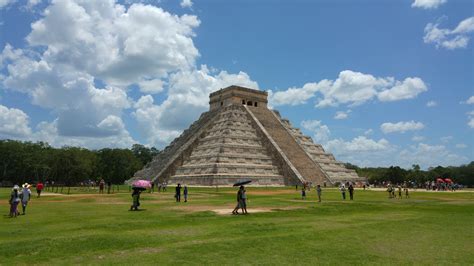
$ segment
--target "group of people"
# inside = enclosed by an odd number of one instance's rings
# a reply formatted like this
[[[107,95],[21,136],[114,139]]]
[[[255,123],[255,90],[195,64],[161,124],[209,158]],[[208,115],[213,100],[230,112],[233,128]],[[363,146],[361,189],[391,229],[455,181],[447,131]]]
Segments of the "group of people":
[[[182,187],[183,189],[184,202],[187,202],[188,196],[188,189],[186,185],[184,185],[184,188],[178,183],[175,189],[175,196],[176,202],[181,202],[181,191]]]
[[[339,188],[339,191],[340,189],[342,195],[342,199],[345,200],[346,198],[346,190],[349,192],[350,201],[354,199],[354,187],[352,183],[347,183],[345,184],[341,184]],[[346,184],[348,186],[347,189],[346,188]]]
[[[10,205],[10,211],[9,216],[12,217],[16,217],[21,214],[20,213],[18,209],[18,206],[21,202],[22,210],[22,215],[25,215],[27,206],[31,198],[31,192],[30,187],[32,186],[27,183],[25,183],[21,188],[17,185],[14,186],[10,195],[9,203]],[[38,197],[40,196],[42,188],[36,192],[38,192]]]
[[[387,189],[388,195],[389,193],[389,198],[397,198],[396,193],[398,190],[398,198],[401,199],[402,199],[402,186],[399,185],[397,186],[396,187],[390,184],[388,184]],[[409,191],[407,187],[405,186],[403,189],[403,190],[405,193],[405,198],[409,198]]]

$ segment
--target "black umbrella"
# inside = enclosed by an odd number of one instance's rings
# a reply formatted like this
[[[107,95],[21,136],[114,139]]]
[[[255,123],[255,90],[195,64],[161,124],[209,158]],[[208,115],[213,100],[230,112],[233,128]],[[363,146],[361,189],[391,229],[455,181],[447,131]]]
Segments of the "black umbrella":
[[[145,191],[146,189],[147,188],[141,187],[132,187],[133,190]]]
[[[240,181],[236,183],[234,183],[233,187],[234,185],[234,187],[243,185],[248,184],[252,182],[252,180],[246,180],[244,181]]]

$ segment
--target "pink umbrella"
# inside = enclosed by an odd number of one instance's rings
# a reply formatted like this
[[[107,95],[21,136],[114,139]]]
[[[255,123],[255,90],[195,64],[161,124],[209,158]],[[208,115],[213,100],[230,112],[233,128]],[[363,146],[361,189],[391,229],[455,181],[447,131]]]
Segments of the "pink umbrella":
[[[441,178],[437,178],[436,181],[438,183],[444,183],[444,180]]]
[[[447,183],[452,183],[453,182],[450,178],[446,178],[443,180]]]
[[[132,187],[143,188],[151,188],[151,181],[145,180],[137,180],[132,183]]]

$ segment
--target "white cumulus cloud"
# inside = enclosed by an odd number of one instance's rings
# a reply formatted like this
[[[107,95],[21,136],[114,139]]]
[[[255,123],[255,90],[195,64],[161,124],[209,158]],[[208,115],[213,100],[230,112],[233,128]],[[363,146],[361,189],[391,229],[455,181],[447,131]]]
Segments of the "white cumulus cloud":
[[[29,126],[29,117],[26,113],[19,109],[5,107],[7,106],[0,105],[0,136],[8,138],[9,137],[23,137],[27,136],[31,134],[31,129]]]
[[[439,7],[441,5],[447,2],[447,0],[415,0],[412,4],[411,6],[413,7],[427,9],[435,9]]]
[[[345,112],[344,111],[340,111],[336,112],[335,117],[334,115],[334,119],[340,120],[347,119],[351,110],[349,110]]]
[[[416,122],[412,120],[413,121],[403,122],[403,121],[395,123],[389,123],[391,122],[383,123],[380,127],[383,133],[391,133],[398,132],[403,133],[409,131],[414,131],[423,129],[425,127],[423,123],[419,122]]]
[[[468,117],[468,123],[467,123],[470,128],[474,128],[474,111],[469,112],[467,113]]]
[[[460,22],[456,28],[451,30],[444,28],[440,28],[440,22],[427,24],[424,30],[425,34],[423,38],[425,43],[433,43],[438,48],[442,47],[449,50],[453,50],[459,48],[466,48],[469,42],[471,33],[474,32],[474,17],[469,17]]]
[[[428,101],[426,105],[428,107],[434,107],[438,105],[436,101]]]
[[[331,134],[329,129],[327,125],[321,124],[323,123],[319,120],[305,120],[301,122],[301,124],[302,128],[307,130],[311,132],[314,136],[314,140],[318,143],[326,143],[329,139],[330,134]]]
[[[474,104],[474,96],[472,96],[468,98],[465,103],[468,104]]]
[[[316,97],[316,107],[320,107],[337,106],[341,104],[354,105],[359,105],[377,97],[381,101],[394,101],[414,98],[419,94],[427,90],[425,83],[419,77],[409,77],[402,81],[398,81],[391,77],[382,78],[371,75],[349,70],[345,70],[340,72],[338,77],[335,81],[326,79],[316,83],[306,83],[303,87],[299,88],[292,87],[284,91],[278,91],[276,92],[270,91],[269,96],[271,104],[276,106],[281,105],[295,105],[304,104],[310,99]]]
[[[193,2],[190,0],[182,0],[180,4],[181,7],[186,8],[191,8],[193,6]]]

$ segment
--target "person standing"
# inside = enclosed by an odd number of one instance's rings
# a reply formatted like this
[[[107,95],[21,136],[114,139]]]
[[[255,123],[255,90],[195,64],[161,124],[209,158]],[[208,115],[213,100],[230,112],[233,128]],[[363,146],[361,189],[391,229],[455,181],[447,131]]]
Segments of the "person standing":
[[[22,212],[23,215],[27,214],[26,213],[26,208],[29,201],[31,197],[31,193],[30,186],[28,183],[25,183],[23,186],[23,188],[21,194]]]
[[[109,180],[107,183],[107,194],[110,194],[111,192],[112,184]]]
[[[187,202],[188,194],[188,189],[186,185],[184,185],[183,193],[184,197],[184,202]]]
[[[342,196],[343,200],[347,199],[346,198],[346,196],[345,192],[346,194],[346,189],[343,183],[340,187],[340,189]]]
[[[36,186],[37,196],[39,198],[44,187],[43,183],[42,182],[38,182]]]
[[[10,202],[10,217],[17,217],[18,214],[17,207],[20,201],[19,189],[19,185],[15,185],[12,190],[10,197],[9,204]]]
[[[104,179],[101,179],[99,183],[99,193],[102,194],[104,193],[104,189],[105,183]]]
[[[306,198],[306,193],[305,188],[303,185],[301,192],[302,200],[305,200]]]
[[[321,198],[322,190],[320,185],[317,185],[316,191],[317,193],[318,198],[318,202],[321,202]]]
[[[398,189],[398,193],[399,199],[402,199],[402,188],[399,184]]]
[[[407,187],[405,187],[404,190],[405,190],[405,194],[406,198],[409,198],[409,192]]]
[[[178,183],[177,187],[176,185],[175,194],[176,202],[180,202],[181,196],[181,185]]]
[[[354,190],[354,188],[352,184],[350,184],[348,188],[348,189],[350,196],[350,200],[353,200]]]

